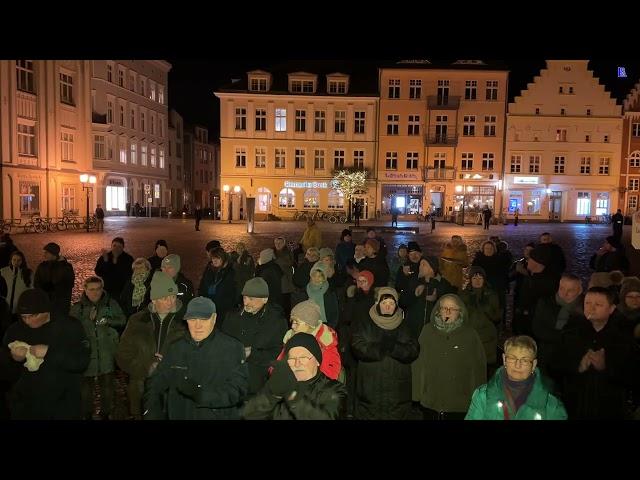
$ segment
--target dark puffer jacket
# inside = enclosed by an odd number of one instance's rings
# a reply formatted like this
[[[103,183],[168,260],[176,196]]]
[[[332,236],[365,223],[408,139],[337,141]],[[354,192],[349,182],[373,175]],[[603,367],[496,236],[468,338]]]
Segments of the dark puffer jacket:
[[[235,269],[228,263],[217,270],[208,264],[203,274],[198,291],[199,295],[210,298],[216,305],[217,318],[216,323],[220,327],[223,323],[225,318],[226,312],[233,309],[239,304],[240,296],[240,291],[237,290],[235,278]]]
[[[256,277],[260,277],[264,279],[268,286],[269,292],[269,302],[282,305],[282,279],[284,274],[281,268],[275,261],[274,259],[264,264],[260,265],[256,268]]]
[[[67,316],[71,306],[71,300],[75,279],[75,275],[73,267],[64,257],[60,257],[56,260],[42,262],[37,268],[34,279],[34,287],[44,290],[48,295],[52,303],[53,310]]]
[[[114,298],[120,298],[124,287],[131,276],[132,271],[133,257],[128,253],[123,251],[121,255],[117,258],[117,263],[113,264],[113,253],[109,252],[107,261],[101,256],[99,256],[94,272],[104,280],[104,289]]]

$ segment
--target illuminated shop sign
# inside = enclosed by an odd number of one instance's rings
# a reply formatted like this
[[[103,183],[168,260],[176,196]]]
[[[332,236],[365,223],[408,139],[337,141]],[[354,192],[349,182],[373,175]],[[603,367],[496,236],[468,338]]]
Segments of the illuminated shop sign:
[[[514,184],[521,184],[536,185],[540,182],[538,182],[538,177],[520,177],[516,176],[515,178],[514,176]]]
[[[284,188],[309,188],[326,189],[330,188],[328,182],[317,182],[299,181],[284,181]]]

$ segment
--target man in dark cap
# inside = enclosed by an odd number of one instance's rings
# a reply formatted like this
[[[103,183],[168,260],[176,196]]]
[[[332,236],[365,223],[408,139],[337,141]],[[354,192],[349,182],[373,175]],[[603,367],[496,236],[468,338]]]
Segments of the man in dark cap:
[[[244,412],[244,419],[303,420],[334,420],[341,416],[346,396],[346,390],[344,385],[325,376],[319,369],[322,359],[322,352],[317,340],[313,335],[305,333],[295,333],[285,346],[285,359],[274,363],[274,369],[262,392],[247,402]]]
[[[21,321],[15,322],[10,326],[4,336],[0,349],[0,375],[11,380],[13,384],[9,397],[9,405],[12,419],[33,420],[48,420],[61,419],[70,420],[82,418],[81,388],[82,377],[90,362],[90,346],[81,323],[55,311],[47,293],[39,289],[32,289],[24,291],[18,301],[17,312],[21,317]]]
[[[629,262],[625,254],[625,251],[618,238],[614,236],[608,236],[601,248],[590,258],[590,267],[597,272],[609,272],[617,270],[621,271],[626,274],[629,270]]]
[[[132,271],[133,257],[128,253],[124,251],[125,243],[123,237],[115,237],[111,243],[111,250],[103,249],[102,255],[98,258],[94,272],[104,280],[104,288],[112,297],[117,299],[121,297],[122,291],[131,277]]]
[[[55,243],[49,243],[43,248],[44,260],[37,268],[34,278],[34,287],[39,288],[46,292],[52,304],[52,309],[66,315],[68,315],[70,309],[72,292],[74,286],[75,276],[73,267],[65,258],[60,255],[60,246]]]
[[[565,255],[561,246],[554,242],[552,237],[549,232],[545,232],[540,235],[539,240],[540,245],[548,244],[550,249],[551,255],[551,262],[547,269],[554,270],[558,277],[559,278],[566,269],[566,260]]]

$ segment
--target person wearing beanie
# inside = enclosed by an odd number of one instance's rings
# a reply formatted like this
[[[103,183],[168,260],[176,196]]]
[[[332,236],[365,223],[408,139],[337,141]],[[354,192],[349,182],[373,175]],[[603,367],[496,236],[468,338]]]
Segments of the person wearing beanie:
[[[204,272],[199,285],[198,292],[198,296],[204,296],[210,299],[215,303],[217,311],[217,325],[221,326],[224,322],[227,312],[236,308],[240,303],[240,290],[237,286],[235,275],[235,270],[232,266],[228,255],[221,247],[210,250],[209,255],[211,260]]]
[[[497,343],[498,339],[497,328],[502,319],[502,313],[497,295],[486,282],[486,274],[482,267],[473,266],[468,269],[469,282],[466,287],[460,294],[460,298],[466,306],[468,314],[467,324],[476,330],[484,346],[488,370],[488,376],[491,376],[497,367]]]
[[[484,348],[481,339],[475,329],[465,323],[468,321],[468,312],[463,302],[456,294],[446,294],[439,299],[431,312],[430,322],[426,324],[419,338],[420,354],[412,367],[412,380],[413,400],[420,403],[425,420],[460,420],[465,418],[474,390],[486,382],[487,376],[487,362]]]
[[[432,309],[438,299],[444,295],[450,293],[456,293],[457,289],[453,286],[443,277],[439,274],[439,262],[437,257],[429,256],[423,256],[419,264],[417,275],[408,277],[409,280],[407,284],[406,289],[402,291],[400,303],[406,310],[406,322],[409,329],[414,338],[418,338],[424,326],[430,319]]]
[[[463,284],[463,269],[469,265],[469,261],[467,247],[459,235],[453,235],[450,241],[446,243],[439,259],[441,275],[452,285],[461,291]]]
[[[237,290],[241,291],[247,281],[255,276],[255,268],[256,268],[254,259],[247,249],[245,244],[242,242],[238,242],[234,251],[229,254],[229,261],[234,271]]]
[[[407,260],[403,266],[399,268],[399,269],[394,280],[395,289],[401,293],[406,291],[409,289],[410,283],[416,283],[417,281],[420,261],[422,257],[422,250],[416,241],[410,241],[407,245],[407,252],[408,250]],[[402,304],[403,300],[401,297],[401,304],[405,309],[406,305]]]
[[[637,277],[626,277],[623,281],[620,289],[619,302],[616,308],[620,315],[618,318],[620,328],[630,336],[634,338],[636,342],[640,342],[640,279]]]
[[[335,256],[337,265],[339,270],[345,271],[346,264],[347,260],[354,258],[355,252],[355,245],[353,242],[353,236],[351,230],[345,229],[341,232],[340,241],[336,247],[335,252]]]
[[[321,322],[326,323],[333,328],[336,328],[339,318],[339,307],[338,298],[335,290],[328,281],[328,271],[330,270],[325,263],[318,261],[312,267],[309,274],[309,280],[304,290],[297,291],[292,294],[292,306],[309,299],[315,302],[319,306],[321,314]]]
[[[161,271],[167,274],[171,278],[172,278],[178,287],[178,297],[182,303],[184,308],[185,308],[194,296],[194,288],[192,282],[187,278],[184,275],[181,271],[181,259],[179,255],[175,254],[169,254],[162,259],[161,266]]]
[[[9,233],[2,233],[0,236],[0,269],[10,265],[11,254],[12,255],[14,251],[18,250],[13,241]]]
[[[320,260],[319,253],[319,248],[312,247],[307,249],[304,255],[304,260],[296,267],[292,278],[294,284],[297,289],[304,289],[309,281],[310,272],[313,265]],[[295,291],[292,295],[292,305],[293,303],[293,297]]]
[[[34,287],[42,290],[47,293],[52,304],[52,310],[64,315],[68,315],[71,304],[72,291],[74,286],[75,278],[75,274],[73,266],[64,257],[60,255],[60,246],[54,243],[50,243],[44,246],[44,261],[40,263],[36,270],[34,277]]]
[[[242,344],[215,327],[217,317],[216,306],[208,297],[196,297],[189,302],[184,315],[189,331],[170,345],[163,359],[152,372],[147,382],[144,399],[144,420],[235,420],[240,418],[240,407],[245,399],[248,387],[248,369]]]
[[[165,273],[161,271],[153,274],[150,286],[150,296],[151,302],[146,309],[140,311],[131,316],[123,333],[116,354],[116,361],[119,367],[130,376],[128,391],[130,406],[130,415],[135,419],[140,419],[142,414],[141,406],[145,380],[154,370],[167,352],[168,346],[182,336],[185,330],[183,320],[185,312],[181,302],[177,297],[179,290],[175,282]]]
[[[389,267],[384,256],[380,255],[380,242],[375,238],[367,238],[364,245],[366,257],[358,264],[359,270],[367,270],[373,273],[375,280],[374,287],[379,287],[388,286],[390,274]]]
[[[129,279],[132,271],[133,257],[124,251],[125,241],[120,237],[117,237],[112,240],[111,246],[111,250],[103,249],[102,254],[98,259],[94,270],[95,274],[103,279],[105,283],[105,290],[114,298],[120,298],[124,287]]]
[[[305,300],[295,305],[292,309],[290,317],[291,323],[291,329],[286,332],[283,338],[283,343],[286,344],[292,336],[301,332],[310,334],[314,336],[323,353],[320,369],[327,377],[335,380],[340,378],[342,367],[342,361],[338,349],[338,337],[336,332],[333,328],[322,322],[321,314],[319,306],[314,302],[310,300]],[[283,348],[276,360],[281,360],[286,356]]]
[[[408,262],[408,254],[407,245],[401,244],[398,248],[396,255],[392,256],[388,259],[389,277],[388,286],[394,287],[399,270]]]
[[[386,244],[384,240],[380,235],[376,235],[376,231],[374,227],[368,227],[367,229],[365,241],[369,239],[375,239],[378,243],[378,247],[377,254],[385,260],[387,255],[387,248]]]
[[[17,311],[21,319],[12,323],[7,329],[0,346],[0,354],[4,360],[0,364],[0,377],[15,379],[9,399],[11,419],[18,420],[80,420],[82,416],[81,385],[82,376],[90,362],[90,346],[81,323],[56,310],[47,292],[37,288],[24,291],[18,300]]]
[[[256,270],[256,277],[260,277],[265,280],[269,287],[269,298],[271,303],[279,304],[284,310],[282,294],[282,280],[284,273],[275,259],[275,255],[273,249],[270,248],[260,251],[259,264]]]
[[[375,304],[370,307],[367,318],[352,325],[351,347],[354,356],[358,361],[356,369],[355,418],[365,420],[405,420],[410,418],[411,408],[411,363],[418,357],[419,349],[417,340],[413,338],[403,319],[403,312],[398,303],[398,294],[392,287],[381,287],[377,291]]]
[[[506,302],[505,296],[508,289],[508,281],[509,271],[511,264],[506,262],[506,256],[498,254],[497,245],[494,241],[488,240],[482,243],[481,248],[476,254],[471,264],[473,266],[479,266],[483,268],[486,273],[486,282],[496,293],[500,302],[501,309],[503,309]]]
[[[609,272],[619,270],[626,274],[629,272],[629,261],[626,256],[624,248],[616,237],[609,236],[597,252],[593,254],[590,260],[590,267],[597,272]]]
[[[326,376],[322,371],[321,365],[324,360],[324,355],[313,335],[306,333],[297,333],[288,340],[283,351],[283,358],[274,362],[271,375],[261,392],[246,403],[242,417],[248,420],[334,420],[341,417],[347,393],[343,384]]]
[[[152,271],[160,270],[162,265],[162,261],[168,254],[168,246],[166,240],[160,239],[155,244],[154,251],[154,255],[148,258],[152,268]]]
[[[295,286],[293,280],[295,262],[293,253],[287,246],[286,238],[282,236],[277,236],[274,240],[275,263],[279,266],[283,273],[281,280],[281,305],[285,311],[285,316],[289,315],[291,308],[291,293],[295,291]]]

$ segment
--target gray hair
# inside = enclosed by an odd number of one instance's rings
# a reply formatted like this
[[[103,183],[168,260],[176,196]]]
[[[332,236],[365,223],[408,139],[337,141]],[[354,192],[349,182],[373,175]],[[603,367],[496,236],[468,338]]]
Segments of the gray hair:
[[[92,283],[100,283],[100,284],[103,289],[104,285],[104,281],[101,277],[94,275],[90,276],[84,280],[83,284],[83,288],[87,288],[88,285]]]
[[[504,344],[504,352],[507,352],[509,348],[520,348],[528,350],[532,352],[535,358],[537,358],[537,345],[534,339],[529,336],[525,335],[518,336],[514,336],[507,339]]]
[[[136,259],[135,259],[133,263],[132,264],[132,270],[134,270],[137,266],[142,265],[144,265],[147,271],[151,271],[151,265],[149,261],[145,258],[144,257],[140,257]]]

